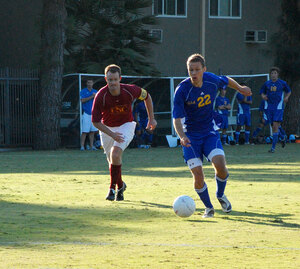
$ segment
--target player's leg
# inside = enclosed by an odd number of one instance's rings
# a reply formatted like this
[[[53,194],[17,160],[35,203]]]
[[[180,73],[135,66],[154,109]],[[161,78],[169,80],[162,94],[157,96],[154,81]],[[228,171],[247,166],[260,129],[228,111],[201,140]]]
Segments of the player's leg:
[[[240,135],[241,125],[238,124],[236,127],[235,137],[235,141],[236,145],[239,145],[239,139]]]
[[[213,206],[210,199],[207,186],[204,180],[204,175],[202,167],[202,152],[201,148],[202,144],[202,139],[196,140],[188,135],[191,142],[191,147],[183,147],[183,153],[184,159],[188,166],[193,176],[194,182],[194,188],[196,192],[206,208],[203,217],[205,218],[214,216],[214,211]]]
[[[215,176],[217,184],[217,190],[216,194],[224,212],[229,213],[231,210],[231,205],[224,193],[227,182],[228,176],[228,170],[226,166],[225,155],[224,151],[220,142],[218,139],[218,137],[213,134],[210,134],[206,139],[204,145],[204,155],[209,159],[207,160],[211,161],[215,170]]]
[[[128,146],[132,140],[134,136],[135,126],[136,128],[136,123],[134,122],[128,122],[119,127],[116,127],[116,131],[123,134],[124,142],[120,143],[114,141],[113,147],[112,147],[110,155],[111,165],[111,176],[116,183],[118,187],[116,201],[120,201],[124,200],[124,196],[123,194],[127,187],[125,183],[122,179],[122,175],[121,171],[122,165],[122,155],[124,151]]]
[[[223,119],[222,128],[222,144],[224,145],[228,145],[227,140],[227,136],[228,120],[228,116],[226,115],[222,115]]]
[[[273,137],[272,146],[269,152],[273,153],[275,152],[275,148],[278,141],[278,133],[279,127],[282,121],[283,117],[283,110],[280,109],[279,111],[278,109],[273,111],[272,112],[272,121],[270,122],[273,122],[272,129],[273,133]]]
[[[250,144],[249,139],[250,141],[250,137],[251,123],[251,114],[246,114],[245,117],[245,124],[244,122],[245,126],[245,144]]]
[[[80,141],[81,145],[80,151],[81,149],[82,151],[86,149],[85,148],[84,146],[87,134],[88,133],[82,132],[81,137],[81,143]]]
[[[85,145],[86,137],[90,131],[90,125],[91,119],[91,115],[89,115],[85,113],[83,113],[82,116],[82,127],[81,142],[81,146],[80,150],[84,150],[85,149]]]

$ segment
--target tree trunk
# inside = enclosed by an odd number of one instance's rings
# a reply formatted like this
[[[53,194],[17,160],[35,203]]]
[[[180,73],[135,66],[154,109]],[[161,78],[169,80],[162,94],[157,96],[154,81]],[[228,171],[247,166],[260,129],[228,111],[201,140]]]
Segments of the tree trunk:
[[[300,80],[299,80],[291,85],[292,93],[286,106],[285,111],[283,126],[283,127],[287,133],[288,134],[299,134],[300,132]]]
[[[40,74],[40,92],[38,95],[38,101],[36,129],[35,149],[43,150],[50,149],[57,149],[60,145],[60,122],[61,100],[61,90],[63,70],[63,58],[65,38],[65,23],[66,17],[65,0],[43,0],[43,7],[41,19],[41,51]]]

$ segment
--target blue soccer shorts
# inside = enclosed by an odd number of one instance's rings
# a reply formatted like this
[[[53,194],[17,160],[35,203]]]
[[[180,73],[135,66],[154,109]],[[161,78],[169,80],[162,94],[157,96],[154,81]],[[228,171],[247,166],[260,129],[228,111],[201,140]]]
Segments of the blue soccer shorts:
[[[227,129],[228,127],[228,115],[223,115],[222,113],[221,117],[222,115],[222,121],[220,129]]]
[[[203,156],[205,156],[209,162],[213,157],[217,155],[221,155],[225,156],[221,141],[218,132],[210,132],[204,136],[197,133],[188,133],[187,131],[186,135],[190,139],[191,143],[191,147],[183,147],[183,153],[184,159],[190,169],[198,166],[202,166],[203,162]]]
[[[270,109],[266,110],[266,112],[267,118],[270,123],[277,122],[282,122],[283,118],[283,110],[281,109]]]
[[[242,126],[251,126],[251,114],[238,114],[237,117],[237,125]]]

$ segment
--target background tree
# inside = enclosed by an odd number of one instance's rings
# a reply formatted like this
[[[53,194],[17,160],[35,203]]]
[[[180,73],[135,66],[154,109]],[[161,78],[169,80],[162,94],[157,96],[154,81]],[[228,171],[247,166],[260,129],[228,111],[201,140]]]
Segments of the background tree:
[[[121,66],[123,73],[134,75],[158,75],[158,71],[154,67],[149,61],[147,57],[150,53],[149,46],[150,43],[155,43],[156,39],[150,36],[147,27],[155,24],[155,16],[144,16],[144,9],[152,5],[152,0],[119,0],[115,1],[109,0],[84,0],[78,1],[70,0],[66,0],[68,16],[67,25],[67,39],[65,55],[65,67],[66,72],[76,72],[103,73],[104,68],[109,64],[114,63]]]
[[[286,106],[283,126],[289,134],[300,134],[300,0],[282,0],[282,15],[279,20],[280,26],[279,32],[274,35],[272,39],[272,44],[274,44],[276,56],[275,65],[281,69],[281,77],[288,82],[292,89],[292,93]]]
[[[57,149],[60,145],[60,122],[61,100],[61,89],[63,70],[63,58],[65,38],[65,26],[66,12],[64,0],[43,0],[43,6],[41,18],[41,49],[40,72],[40,91],[38,95],[37,121],[36,130],[35,149]]]

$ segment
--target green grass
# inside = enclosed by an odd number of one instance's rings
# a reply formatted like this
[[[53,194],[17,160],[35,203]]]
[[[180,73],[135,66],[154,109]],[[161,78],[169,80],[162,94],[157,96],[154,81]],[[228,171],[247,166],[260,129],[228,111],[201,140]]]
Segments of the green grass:
[[[109,177],[105,155],[101,152],[83,152],[72,150],[32,152],[0,152],[0,268],[177,268],[300,268],[300,145],[289,143],[285,149],[278,148],[275,154],[267,153],[269,145],[225,147],[230,175],[226,193],[233,206],[233,211],[230,215],[222,212],[214,194],[216,186],[213,169],[209,163],[205,162],[204,169],[212,201],[216,209],[215,219],[202,219],[203,206],[193,189],[191,174],[183,161],[180,148],[128,149],[124,152],[123,178],[128,187],[124,202],[109,202],[105,200],[109,184]],[[195,214],[189,218],[181,219],[174,214],[172,208],[173,200],[182,193],[194,198],[197,208]]]

